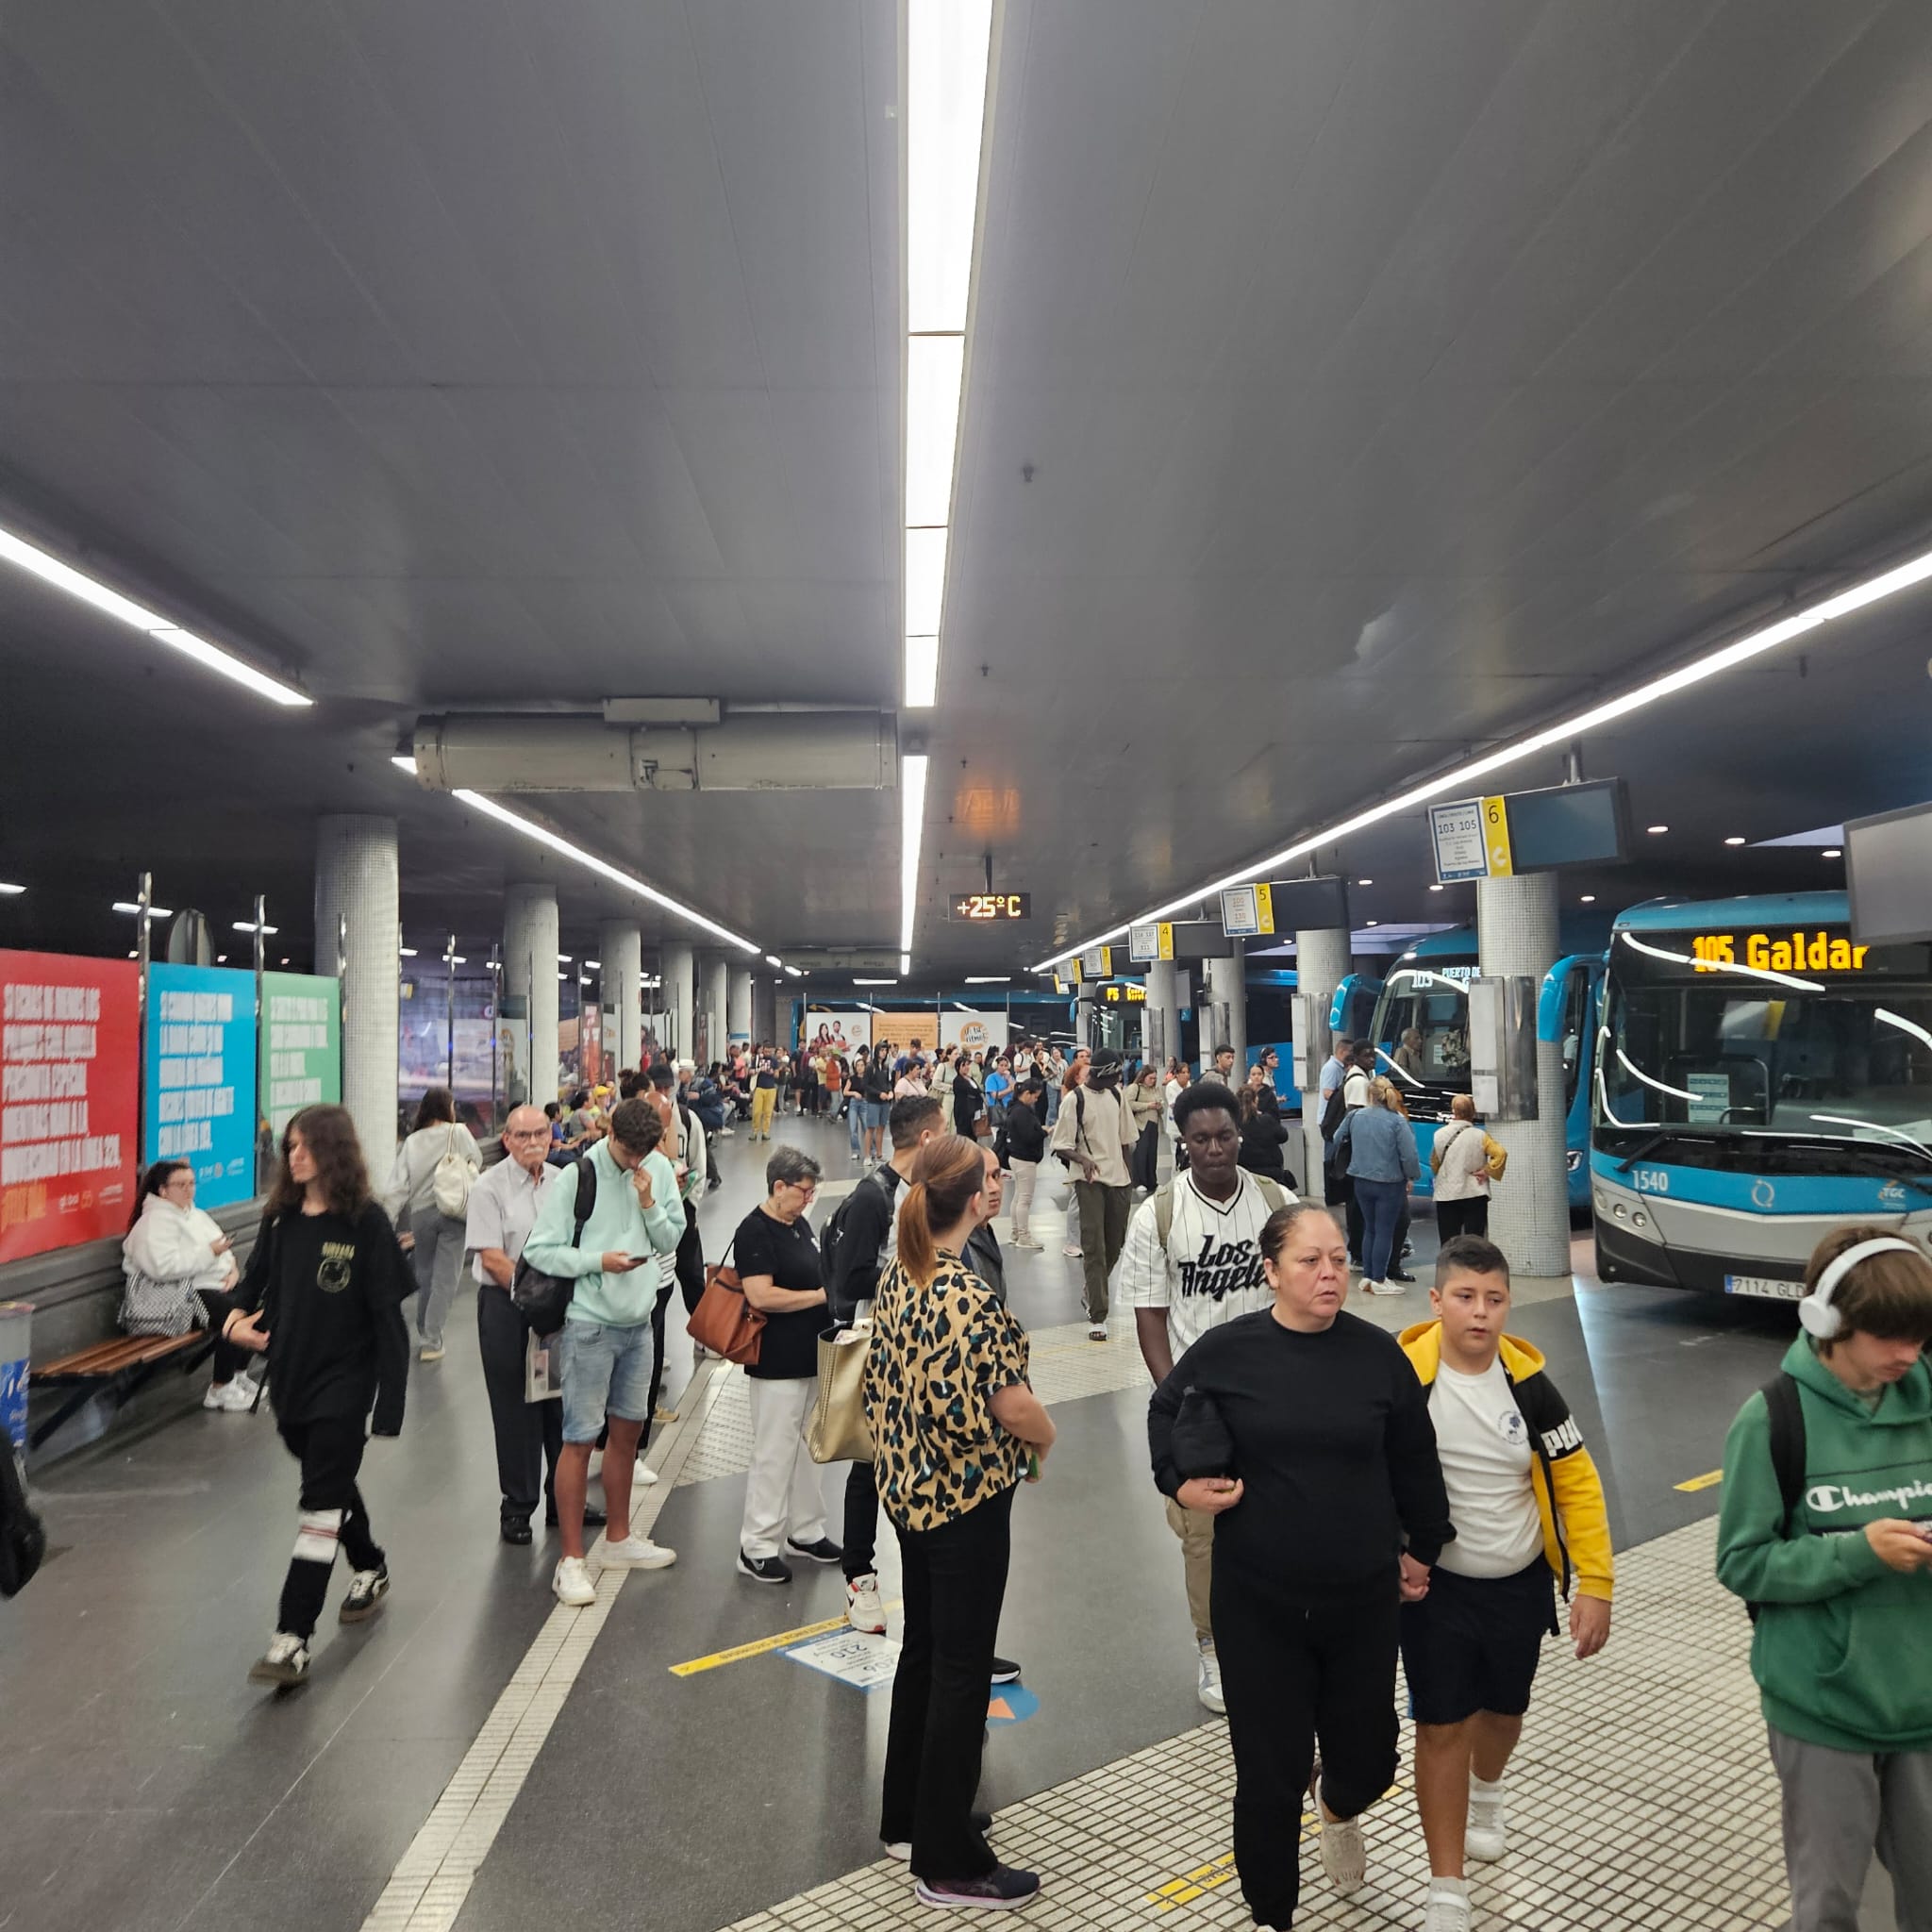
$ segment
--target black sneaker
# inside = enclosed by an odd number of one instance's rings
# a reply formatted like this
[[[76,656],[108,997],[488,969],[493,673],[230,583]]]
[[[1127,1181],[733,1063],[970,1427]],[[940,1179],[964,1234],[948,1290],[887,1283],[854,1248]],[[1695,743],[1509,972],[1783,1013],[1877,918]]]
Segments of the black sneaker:
[[[1014,1908],[1029,1903],[1041,1891],[1041,1880],[1036,1874],[1000,1865],[985,1876],[955,1880],[917,1880],[915,1894],[925,1905],[942,1907]]]
[[[794,1554],[813,1562],[829,1565],[841,1562],[843,1554],[841,1546],[827,1537],[823,1537],[811,1543],[803,1543],[794,1539],[788,1539],[787,1547]]]
[[[501,1519],[500,1535],[502,1542],[514,1546],[527,1546],[533,1541],[533,1533],[528,1517],[508,1516]]]
[[[1019,1680],[1022,1675],[1022,1667],[1018,1662],[997,1657],[992,1660],[991,1683],[995,1685],[1008,1684]]]
[[[340,1606],[339,1620],[345,1624],[367,1620],[375,1614],[390,1588],[390,1578],[385,1566],[376,1569],[353,1573],[349,1590]]]
[[[1413,1285],[1418,1278],[1397,1267],[1391,1267],[1386,1279],[1407,1285]]]
[[[606,1511],[587,1503],[582,1519],[585,1528],[599,1527],[605,1525],[607,1519]],[[553,1529],[558,1527],[558,1519],[555,1504],[546,1507],[545,1519],[546,1528]]]
[[[741,1550],[736,1566],[740,1574],[758,1582],[771,1585],[785,1585],[792,1582],[792,1573],[787,1564],[779,1557],[752,1557]]]

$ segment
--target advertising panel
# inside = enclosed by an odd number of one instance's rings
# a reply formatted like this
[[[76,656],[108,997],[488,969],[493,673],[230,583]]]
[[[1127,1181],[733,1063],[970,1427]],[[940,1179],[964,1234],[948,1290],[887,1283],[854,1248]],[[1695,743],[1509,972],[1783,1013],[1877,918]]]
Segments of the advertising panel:
[[[0,1262],[124,1233],[137,1185],[138,969],[133,962],[0,950]]]
[[[341,1102],[340,999],[337,979],[268,971],[262,976],[263,1028],[258,1082],[258,1107],[275,1142],[293,1114],[308,1106]]]
[[[195,1170],[196,1205],[206,1209],[250,1199],[255,1193],[256,1048],[255,975],[241,971],[161,963],[149,967],[142,1147],[145,1160],[186,1159]]]
[[[808,1045],[822,1052],[827,1049],[844,1056],[871,1043],[873,1014],[869,1011],[857,1012],[811,1008],[804,1015],[803,1037]]]
[[[955,1046],[980,1053],[1004,1050],[1008,1042],[1008,1024],[1005,1012],[974,1013],[945,1011],[940,1015],[940,1044]]]

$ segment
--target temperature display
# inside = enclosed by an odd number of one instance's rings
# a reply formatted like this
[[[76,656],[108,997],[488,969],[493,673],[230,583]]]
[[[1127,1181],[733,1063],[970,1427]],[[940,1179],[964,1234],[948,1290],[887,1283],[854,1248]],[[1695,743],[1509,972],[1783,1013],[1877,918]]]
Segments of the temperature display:
[[[957,896],[951,903],[951,916],[955,921],[993,922],[1023,920],[1030,918],[1030,894],[1024,892],[978,892]]]

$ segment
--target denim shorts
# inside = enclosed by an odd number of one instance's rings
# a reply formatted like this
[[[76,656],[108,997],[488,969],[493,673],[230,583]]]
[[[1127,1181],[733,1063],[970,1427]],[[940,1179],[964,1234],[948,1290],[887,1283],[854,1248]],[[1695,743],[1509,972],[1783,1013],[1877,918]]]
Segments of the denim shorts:
[[[594,1324],[567,1319],[558,1343],[561,1370],[562,1440],[572,1443],[593,1442],[608,1418],[638,1423],[649,1422],[654,1350],[652,1328],[648,1322],[627,1326]]]
[[[867,1100],[861,1101],[862,1124],[867,1128],[885,1129],[889,1124],[890,1115],[892,1103],[888,1100]]]

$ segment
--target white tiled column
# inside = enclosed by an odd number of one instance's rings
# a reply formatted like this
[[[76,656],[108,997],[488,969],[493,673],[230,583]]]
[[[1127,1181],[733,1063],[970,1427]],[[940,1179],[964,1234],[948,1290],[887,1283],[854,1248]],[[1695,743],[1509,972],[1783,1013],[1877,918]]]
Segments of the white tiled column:
[[[1210,1026],[1202,1028],[1201,1058],[1204,1067],[1212,1067],[1214,1051],[1224,1044],[1235,1047],[1234,1078],[1237,1086],[1246,1078],[1247,1054],[1244,942],[1239,939],[1233,940],[1234,957],[1207,961],[1210,1004],[1226,1004],[1226,1034],[1209,1038]]]
[[[1296,995],[1307,997],[1312,1009],[1321,1011],[1324,1019],[1335,991],[1350,970],[1350,934],[1343,928],[1296,932]],[[1319,1200],[1323,1182],[1324,1151],[1320,1126],[1322,1109],[1318,1077],[1303,1095],[1304,1165],[1301,1172],[1306,1191]],[[1319,1058],[1314,1071],[1319,1074]]]
[[[708,956],[702,962],[700,969],[707,1044],[705,1057],[708,1061],[720,1058],[725,1051],[729,964],[723,955]]]
[[[1146,969],[1147,998],[1144,1011],[1150,1020],[1158,1015],[1162,1038],[1159,1049],[1163,1073],[1165,1058],[1180,1056],[1180,1024],[1175,967],[1172,960],[1149,962]]]
[[[517,1041],[517,1066],[526,1078],[529,1100],[540,1107],[557,1096],[558,1082],[558,916],[555,887],[548,884],[511,884],[505,892],[504,969],[506,992],[525,1000],[525,1021],[509,1024],[524,1029]]]
[[[635,924],[607,920],[600,928],[601,995],[605,1008],[615,1008],[616,1034],[608,1043],[619,1068],[638,1069],[641,1065],[642,1026],[641,1007],[641,937]]]
[[[752,1023],[752,975],[750,967],[732,964],[729,969],[726,1017],[728,1043],[734,1045],[750,1043]]]
[[[1516,1274],[1540,1277],[1566,1276],[1571,1269],[1563,1074],[1560,1042],[1537,1042],[1539,1118],[1533,1122],[1488,1123],[1489,1131],[1509,1155],[1507,1177],[1492,1187],[1489,1221],[1491,1238],[1502,1248]],[[1557,876],[1552,873],[1477,881],[1479,971],[1485,975],[1529,975],[1540,989],[1542,978],[1558,956]]]
[[[387,1174],[398,1138],[399,863],[397,820],[386,817],[333,814],[318,819],[315,882],[315,971],[327,975],[337,971],[339,936],[344,956],[341,1088],[343,1102],[353,1115],[369,1170],[379,1178]]]
[[[661,991],[670,1044],[675,1057],[691,1058],[695,1056],[693,1023],[694,988],[692,949],[687,942],[666,941],[661,949]]]

